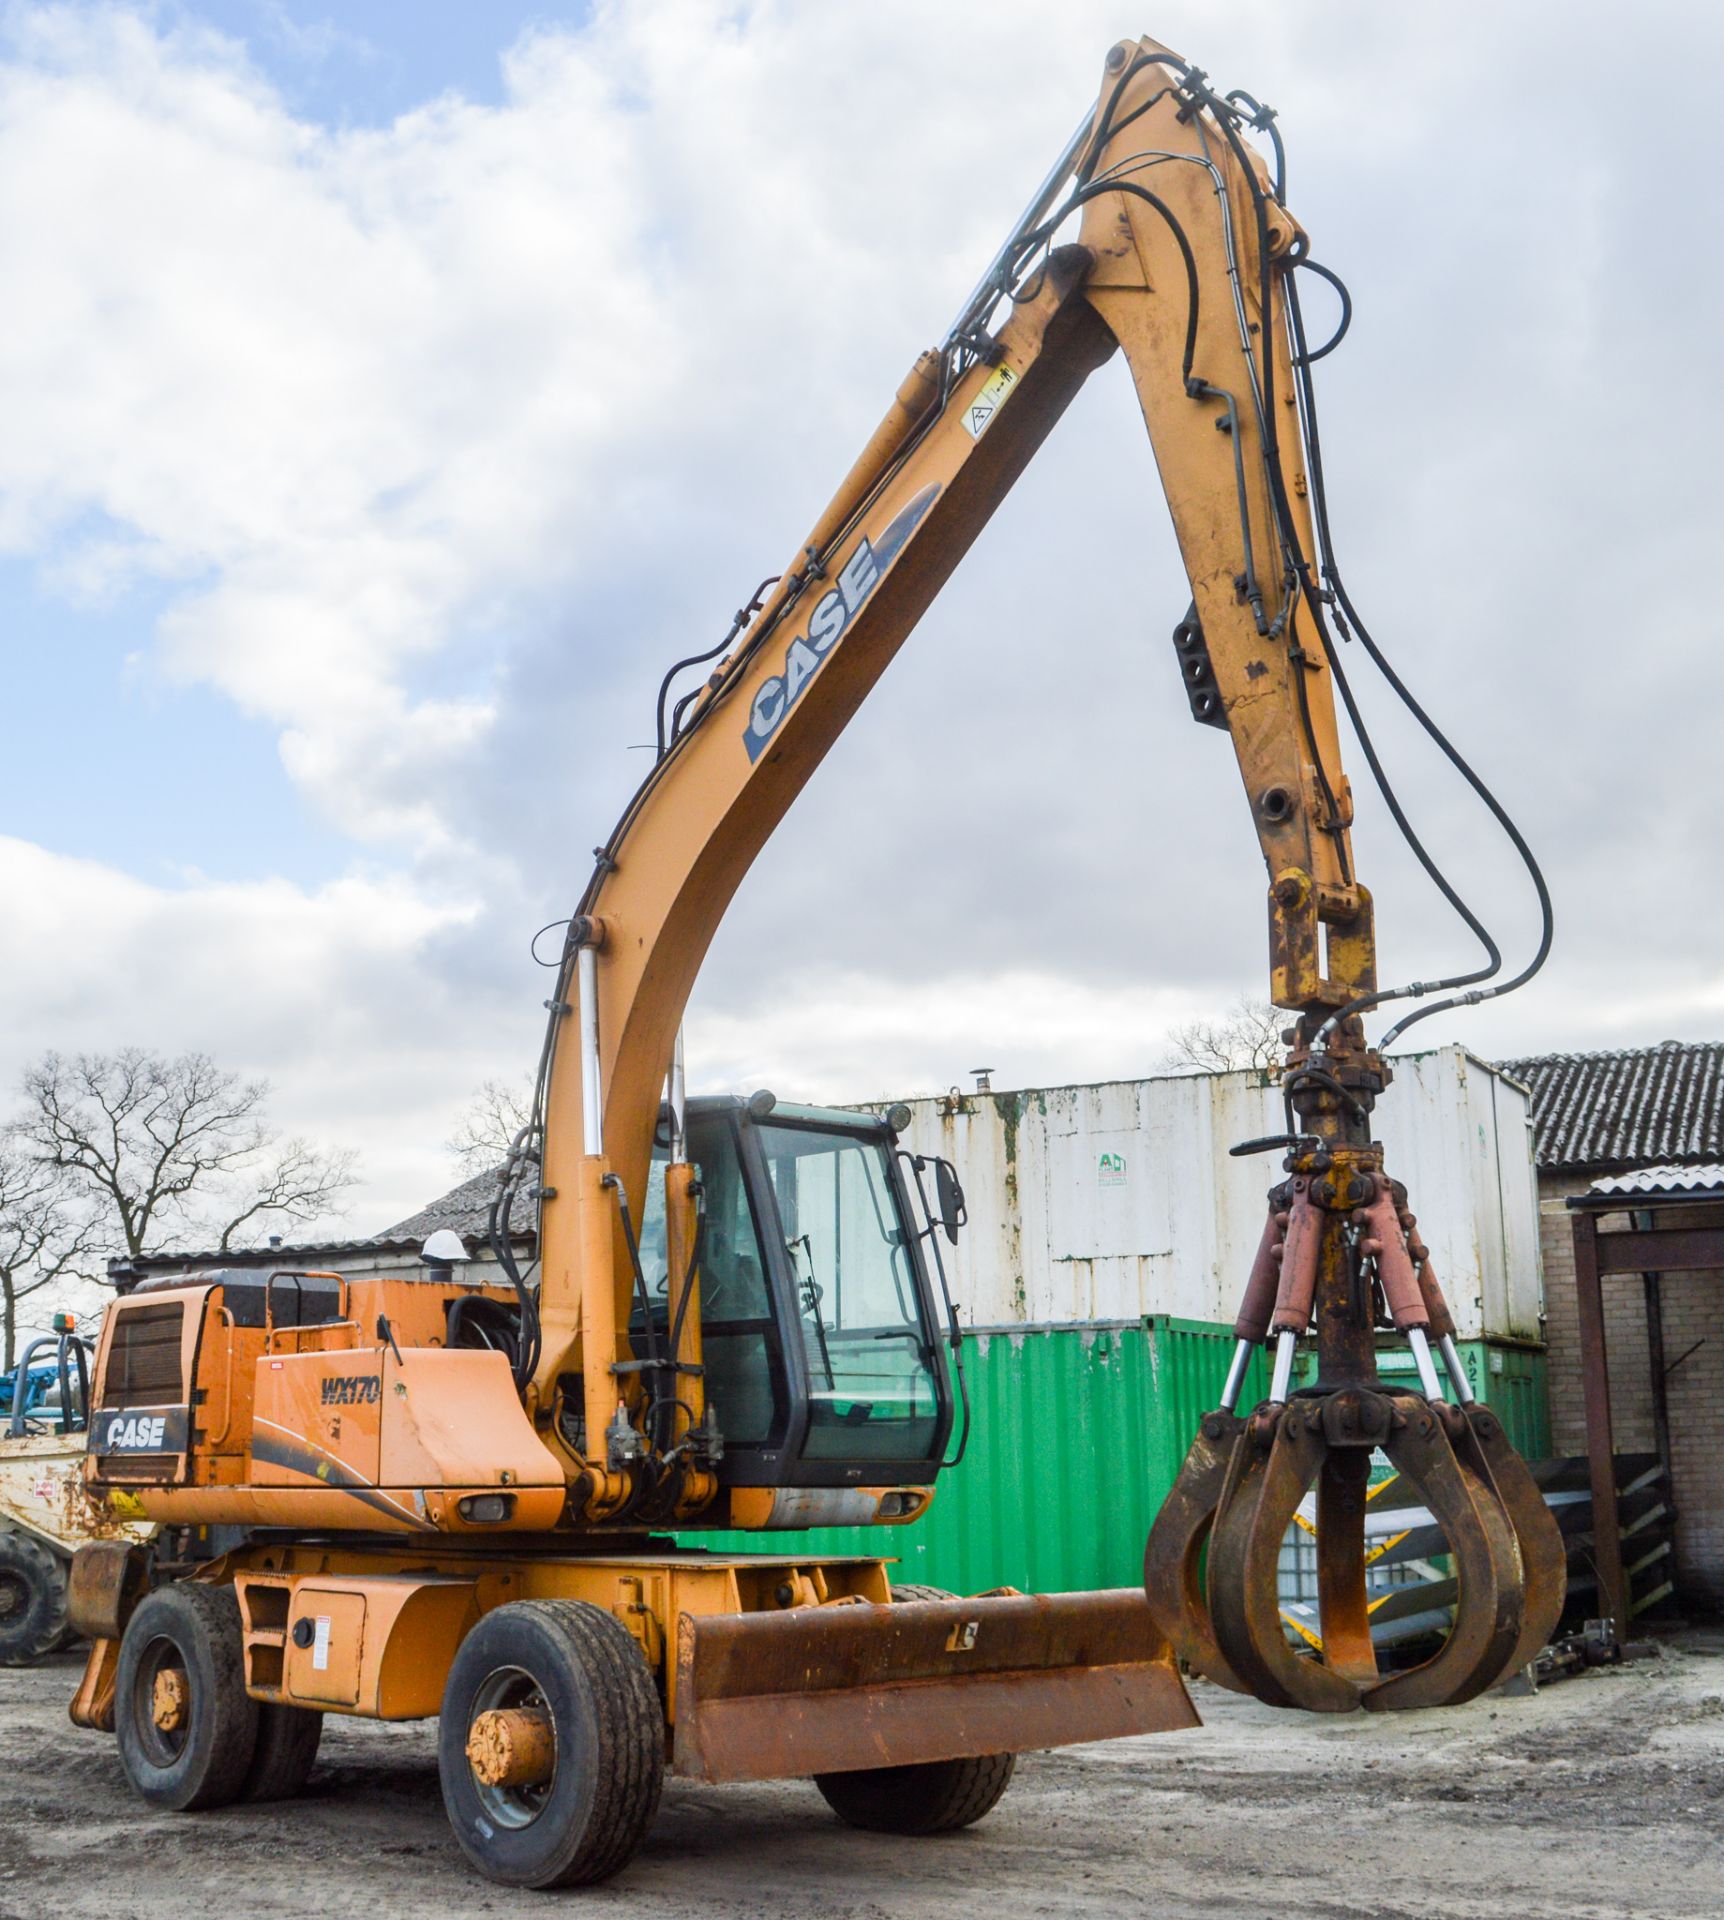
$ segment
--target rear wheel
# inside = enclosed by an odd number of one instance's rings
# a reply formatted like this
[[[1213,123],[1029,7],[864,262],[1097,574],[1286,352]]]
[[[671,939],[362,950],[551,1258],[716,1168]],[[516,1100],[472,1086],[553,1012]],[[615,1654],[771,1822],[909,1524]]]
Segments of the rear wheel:
[[[259,1708],[244,1690],[242,1627],[234,1589],[187,1581],[161,1588],[144,1599],[129,1620],[121,1644],[116,1681],[115,1728],[122,1765],[133,1787],[147,1802],[176,1810],[195,1810],[227,1805],[242,1795],[256,1754]]]
[[[68,1634],[66,1581],[63,1567],[53,1554],[28,1535],[0,1530],[0,1666],[24,1666],[34,1663],[64,1644]]]
[[[483,1875],[502,1884],[540,1888],[597,1882],[617,1873],[637,1852],[657,1810],[664,1767],[664,1721],[656,1686],[637,1642],[612,1615],[582,1601],[514,1602],[489,1612],[465,1638],[451,1667],[439,1724],[439,1767],[446,1811],[460,1846]]]
[[[1016,1755],[1004,1753],[893,1767],[815,1775],[815,1785],[840,1819],[858,1828],[907,1836],[923,1836],[955,1831],[981,1820],[997,1803],[1013,1779]],[[892,1590],[895,1603],[945,1600],[954,1596],[933,1586],[902,1584]]]
[[[324,1715],[315,1709],[272,1703],[258,1704],[258,1730],[253,1756],[239,1799],[251,1803],[291,1798],[299,1793],[310,1775],[320,1744]]]

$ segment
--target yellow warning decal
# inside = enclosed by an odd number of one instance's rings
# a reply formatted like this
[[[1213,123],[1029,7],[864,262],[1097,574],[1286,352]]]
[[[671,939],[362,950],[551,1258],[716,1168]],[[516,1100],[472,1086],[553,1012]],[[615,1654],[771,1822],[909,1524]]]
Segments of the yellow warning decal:
[[[1003,362],[995,368],[963,411],[964,424],[972,439],[979,439],[1017,383],[1018,377],[1008,365]]]

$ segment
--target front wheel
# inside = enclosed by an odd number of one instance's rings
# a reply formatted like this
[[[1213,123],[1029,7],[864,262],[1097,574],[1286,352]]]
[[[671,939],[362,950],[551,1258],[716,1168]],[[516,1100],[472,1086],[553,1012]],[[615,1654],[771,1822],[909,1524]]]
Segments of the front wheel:
[[[500,1884],[538,1888],[593,1883],[618,1873],[637,1852],[657,1810],[664,1768],[664,1720],[654,1680],[636,1641],[611,1614],[584,1602],[548,1600],[509,1603],[485,1615],[463,1642],[450,1669],[439,1724],[439,1768],[445,1807],[459,1845],[482,1874]]]
[[[815,1775],[815,1784],[838,1818],[859,1829],[919,1837],[959,1830],[982,1819],[1006,1792],[1015,1771],[1015,1754],[1003,1753],[892,1767]],[[953,1598],[936,1587],[905,1583],[893,1589],[892,1601],[902,1604]]]

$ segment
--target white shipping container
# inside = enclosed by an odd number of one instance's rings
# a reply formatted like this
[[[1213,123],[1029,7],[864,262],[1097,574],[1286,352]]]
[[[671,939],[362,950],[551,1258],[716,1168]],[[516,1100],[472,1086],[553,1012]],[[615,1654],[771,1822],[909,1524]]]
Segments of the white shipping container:
[[[1280,1090],[1254,1070],[1015,1092],[958,1094],[911,1101],[910,1151],[950,1159],[966,1191],[970,1224],[955,1250],[945,1247],[952,1290],[967,1325],[987,1326],[1116,1320],[1158,1313],[1208,1321],[1233,1320],[1262,1228],[1267,1188],[1282,1177],[1279,1153],[1232,1159],[1228,1147],[1284,1128]],[[1394,1079],[1372,1116],[1390,1174],[1403,1181],[1463,1338],[1542,1339],[1537,1203],[1527,1096],[1519,1085],[1458,1046],[1394,1059]]]

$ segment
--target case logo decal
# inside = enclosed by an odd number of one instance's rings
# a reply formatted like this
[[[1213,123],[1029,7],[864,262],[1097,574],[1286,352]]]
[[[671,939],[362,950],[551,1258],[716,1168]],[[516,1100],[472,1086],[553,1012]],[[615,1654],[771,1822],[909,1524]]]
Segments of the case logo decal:
[[[913,497],[883,531],[878,541],[862,540],[839,571],[835,585],[821,597],[810,614],[805,632],[789,642],[780,669],[759,687],[750,706],[743,738],[751,762],[759,759],[774,734],[934,502],[940,488],[931,484]]]

